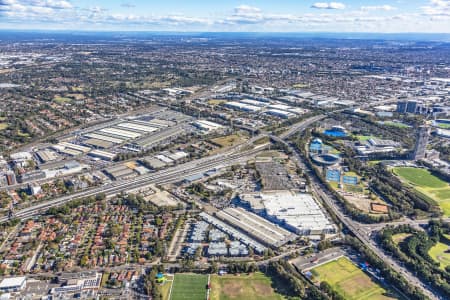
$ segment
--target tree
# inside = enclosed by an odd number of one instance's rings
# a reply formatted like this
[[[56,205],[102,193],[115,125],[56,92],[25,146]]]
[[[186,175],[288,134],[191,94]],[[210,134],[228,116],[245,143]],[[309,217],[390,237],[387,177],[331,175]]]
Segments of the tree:
[[[210,269],[210,273],[213,274],[218,272],[219,270],[217,262],[213,261],[211,264]]]

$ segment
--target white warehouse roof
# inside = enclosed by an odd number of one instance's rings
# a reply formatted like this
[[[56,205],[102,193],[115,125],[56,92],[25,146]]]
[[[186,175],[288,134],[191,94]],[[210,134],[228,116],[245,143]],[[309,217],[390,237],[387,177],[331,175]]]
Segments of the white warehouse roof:
[[[130,138],[133,139],[137,138],[141,136],[141,134],[134,132],[120,129],[114,128],[104,128],[100,130],[99,131],[99,132],[108,133],[106,134],[116,135],[120,137]]]
[[[129,129],[146,132],[147,133],[153,132],[158,130],[158,128],[153,127],[140,124],[131,123],[127,122],[125,122],[117,125],[116,126],[124,128]]]
[[[246,104],[245,103],[230,101],[232,102],[227,102],[226,105],[227,106],[234,109],[237,109],[245,111],[253,112],[257,112],[261,110],[262,108],[257,106]]]
[[[310,234],[307,232],[331,232],[335,230],[333,223],[327,218],[324,212],[310,194],[298,193],[286,191],[285,192],[265,193],[261,193],[259,194],[265,208],[266,213],[269,218],[273,218],[285,224],[299,234]]]
[[[17,287],[21,287],[26,280],[26,277],[24,276],[20,276],[22,277],[15,277],[5,278],[1,281],[0,285],[0,289],[5,289]]]

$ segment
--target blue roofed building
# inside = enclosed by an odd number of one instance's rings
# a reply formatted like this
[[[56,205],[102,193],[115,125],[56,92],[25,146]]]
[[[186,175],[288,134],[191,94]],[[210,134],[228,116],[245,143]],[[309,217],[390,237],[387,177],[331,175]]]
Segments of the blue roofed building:
[[[315,138],[310,144],[310,152],[315,153],[319,153],[321,152],[323,147],[323,143],[321,139],[317,138]]]

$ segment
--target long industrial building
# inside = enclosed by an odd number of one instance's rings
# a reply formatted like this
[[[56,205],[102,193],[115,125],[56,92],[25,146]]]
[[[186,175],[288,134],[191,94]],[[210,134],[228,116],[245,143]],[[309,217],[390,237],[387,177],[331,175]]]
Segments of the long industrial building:
[[[124,142],[124,139],[122,138],[117,137],[113,137],[96,133],[87,133],[89,134],[85,134],[84,137],[101,140],[109,142],[116,144],[120,144]]]
[[[236,228],[238,228],[253,238],[270,247],[276,248],[281,246],[297,237],[296,235],[265,219],[253,213],[247,211],[241,208],[227,208],[216,213],[216,217],[231,225]]]
[[[332,234],[336,233],[336,227],[326,216],[323,210],[313,198],[310,194],[287,191],[280,191],[276,192],[270,192],[247,194],[240,197],[242,202],[250,206],[253,211],[297,234],[302,235],[311,235]]]
[[[213,225],[224,232],[225,232],[231,236],[235,239],[250,247],[254,249],[256,253],[262,254],[267,248],[263,245],[254,239],[248,236],[229,225],[214,217],[204,212],[200,213],[200,217],[208,223]]]
[[[225,106],[232,109],[239,110],[247,112],[257,112],[261,110],[262,109],[261,107],[243,103],[239,102],[232,101],[226,103]]]
[[[123,123],[118,124],[115,126],[119,127],[132,130],[139,131],[147,133],[150,133],[158,130],[158,128],[153,127],[144,125],[127,122],[125,122]]]
[[[104,128],[99,130],[99,132],[101,132],[117,136],[122,137],[124,137],[128,139],[134,139],[140,137],[142,134],[130,131],[119,129],[110,127],[108,128]]]

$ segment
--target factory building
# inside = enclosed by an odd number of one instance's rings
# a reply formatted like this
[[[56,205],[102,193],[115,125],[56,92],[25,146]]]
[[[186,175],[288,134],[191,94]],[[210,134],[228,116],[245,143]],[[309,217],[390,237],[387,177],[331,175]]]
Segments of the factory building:
[[[116,154],[114,153],[109,152],[100,150],[94,150],[89,153],[90,156],[102,159],[102,160],[111,161],[116,157]]]
[[[241,196],[241,201],[247,205],[253,210],[273,222],[297,234],[311,236],[311,235],[332,234],[336,233],[336,229],[332,222],[327,218],[324,212],[310,194],[296,193],[295,192],[283,191],[284,192],[261,193],[247,194]]]
[[[123,122],[125,123],[120,123],[115,126],[119,127],[132,130],[134,131],[138,131],[142,132],[149,133],[153,132],[158,131],[158,128],[148,126],[140,124],[133,123],[127,122]]]
[[[232,237],[236,240],[249,247],[254,249],[255,253],[262,254],[267,248],[263,245],[254,239],[248,236],[242,232],[214,217],[204,212],[200,213],[200,217],[208,223],[211,224]]]
[[[88,133],[90,134],[85,134],[84,137],[91,139],[95,139],[113,143],[116,144],[120,144],[124,142],[125,140],[124,138],[114,137],[109,136],[96,133]]]
[[[58,155],[54,152],[49,150],[41,150],[36,152],[36,155],[38,158],[42,163],[46,163],[58,159]]]
[[[227,208],[216,213],[216,217],[247,234],[251,237],[270,247],[277,248],[296,238],[296,235],[253,213],[247,211],[241,208]]]
[[[265,111],[265,114],[272,116],[278,117],[284,119],[288,119],[294,117],[295,117],[296,114],[293,113],[288,111],[277,109],[267,109],[269,110]]]
[[[194,126],[199,129],[208,133],[214,131],[219,130],[223,128],[223,126],[219,124],[205,120],[198,120],[193,123]]]
[[[244,99],[240,101],[242,103],[254,106],[261,107],[265,107],[270,103],[255,100],[249,99]]]
[[[112,179],[116,180],[127,179],[133,177],[137,175],[133,170],[122,164],[115,166],[105,169],[105,173],[107,173]]]
[[[115,145],[111,142],[98,139],[91,138],[84,141],[83,144],[90,146],[96,149],[106,149],[111,147]]]
[[[32,172],[25,173],[18,177],[18,181],[21,183],[26,183],[26,182],[38,180],[47,178],[45,172],[41,171],[34,171]]]
[[[26,288],[26,277],[22,276],[20,277],[16,277],[4,278],[0,283],[0,292],[3,293],[19,292]]]
[[[110,127],[108,128],[104,128],[99,130],[100,133],[104,133],[123,138],[130,139],[135,139],[141,136],[142,134],[126,130]]]
[[[88,147],[71,143],[65,142],[61,142],[57,144],[59,145],[58,146],[64,149],[68,149],[77,151],[81,153],[88,153],[91,149],[92,148]]]
[[[225,106],[226,107],[236,110],[238,110],[246,112],[257,112],[261,110],[262,108],[258,106],[252,105],[247,104],[239,102],[232,101],[226,103]]]

